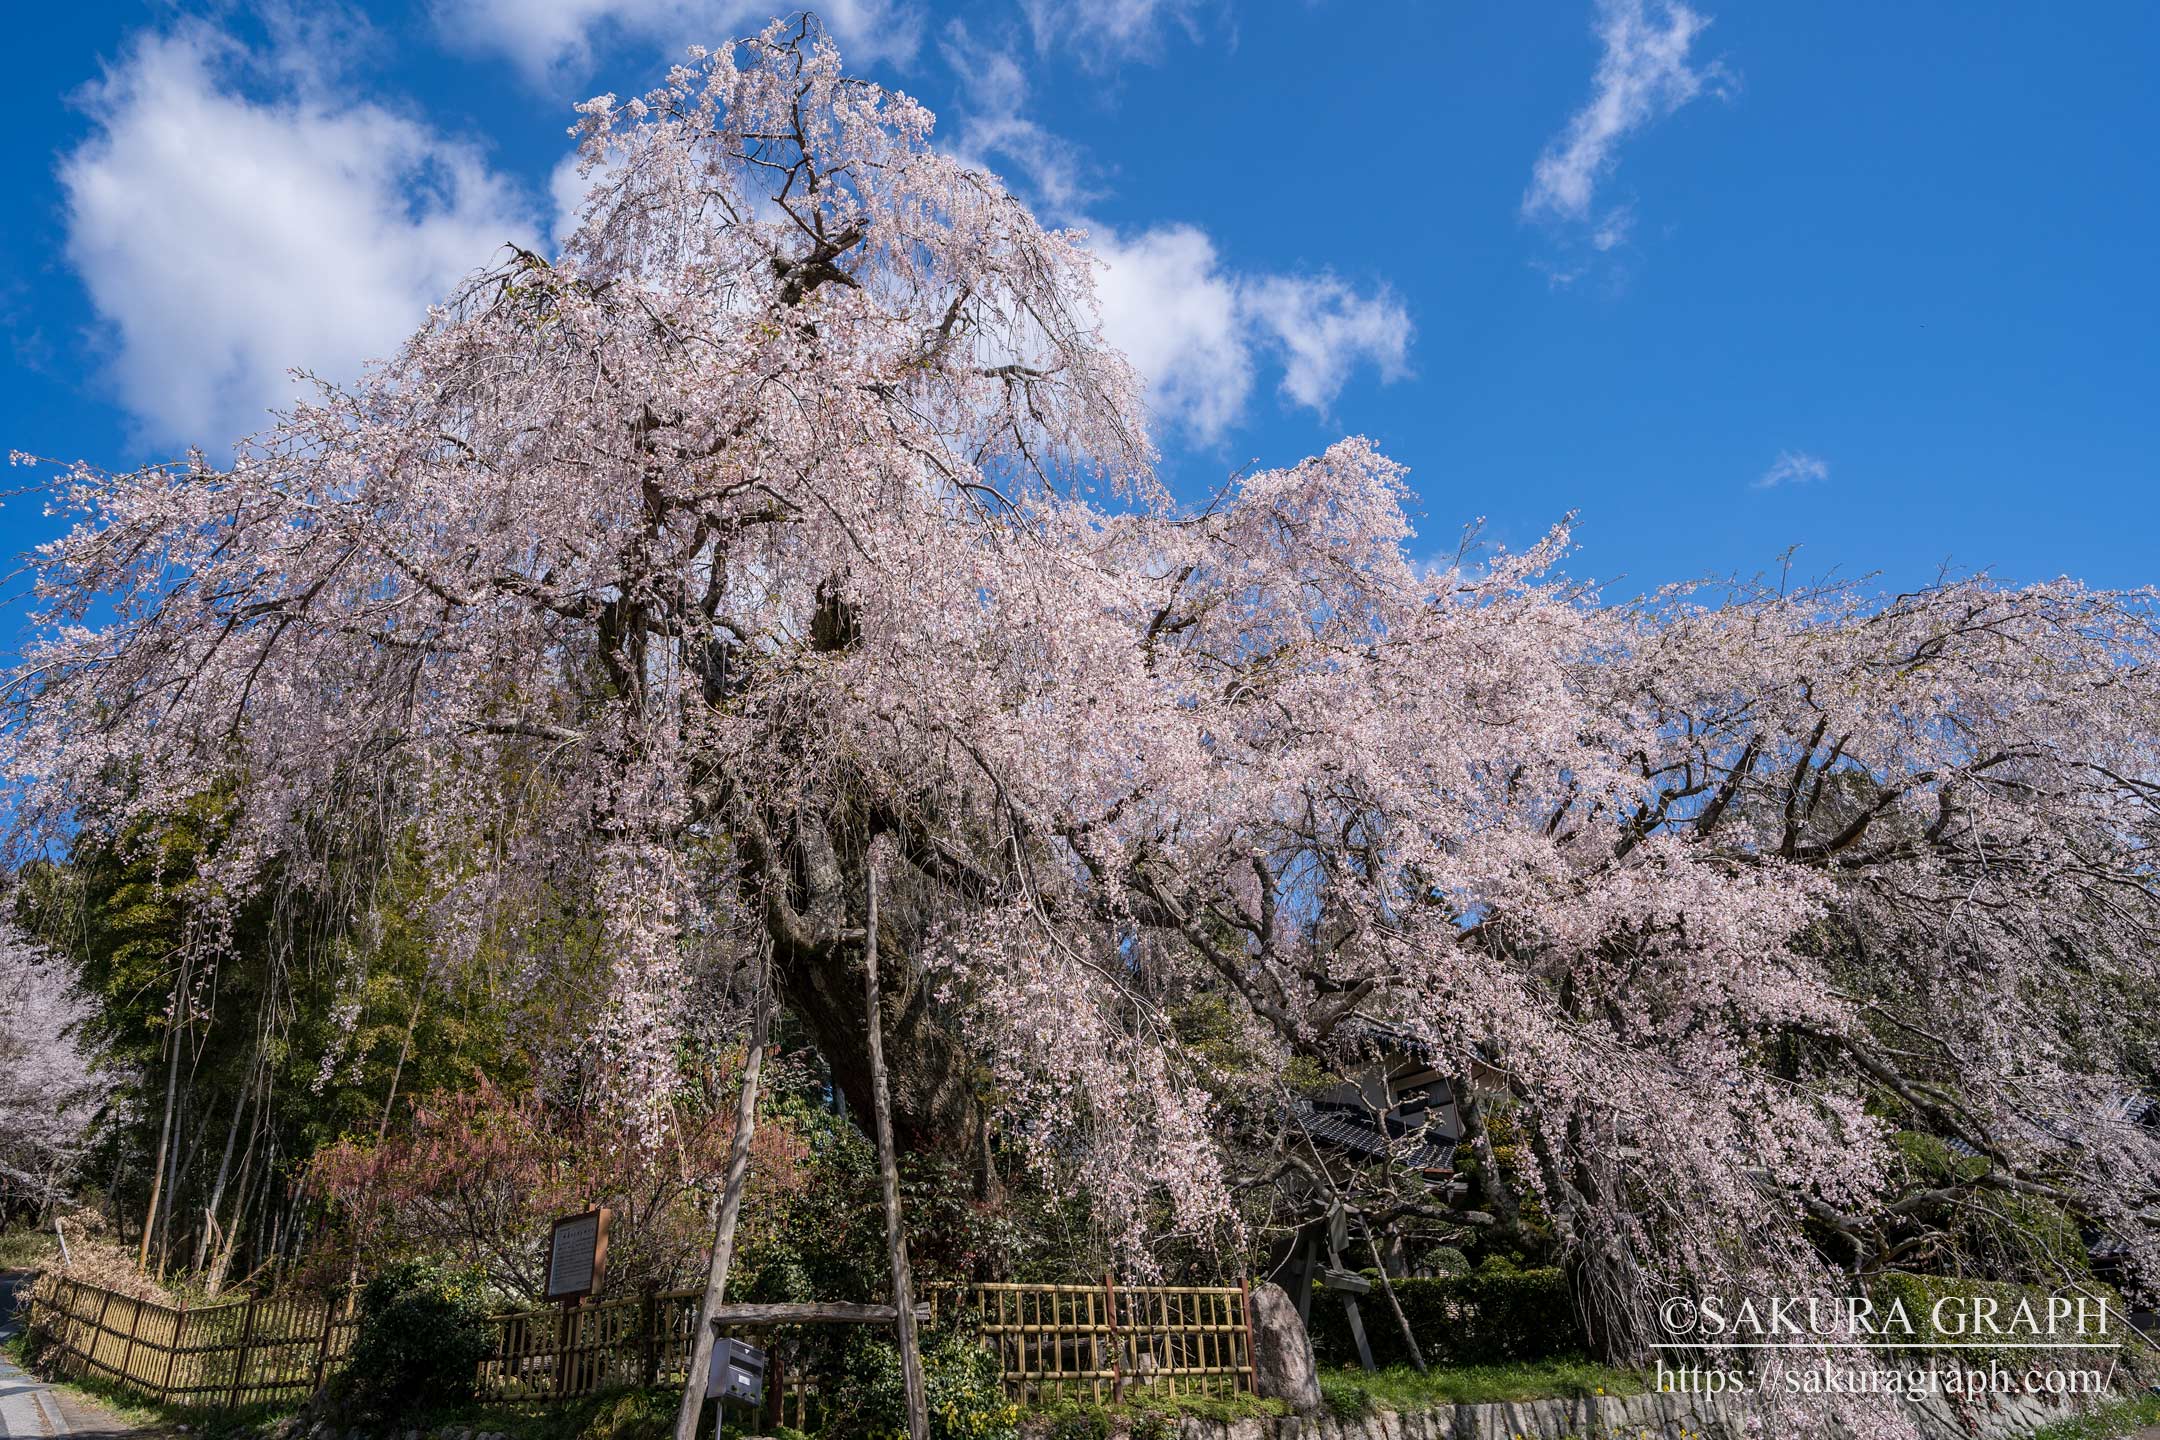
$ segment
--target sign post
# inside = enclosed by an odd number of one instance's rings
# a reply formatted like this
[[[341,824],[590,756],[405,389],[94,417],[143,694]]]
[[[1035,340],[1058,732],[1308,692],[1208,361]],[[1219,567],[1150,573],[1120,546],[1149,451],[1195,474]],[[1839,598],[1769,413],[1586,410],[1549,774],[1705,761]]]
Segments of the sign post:
[[[569,1395],[571,1388],[575,1306],[600,1290],[604,1279],[612,1209],[602,1207],[556,1220],[551,1229],[547,1264],[545,1298],[564,1305],[559,1327],[556,1378],[557,1395]]]

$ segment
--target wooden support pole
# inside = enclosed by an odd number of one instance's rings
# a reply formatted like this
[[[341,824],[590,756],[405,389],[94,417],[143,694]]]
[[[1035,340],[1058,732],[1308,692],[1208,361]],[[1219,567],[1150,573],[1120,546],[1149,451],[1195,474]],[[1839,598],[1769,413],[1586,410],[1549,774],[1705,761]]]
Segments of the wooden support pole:
[[[754,983],[752,1032],[745,1064],[723,1189],[719,1203],[714,1244],[698,1320],[692,1332],[688,1372],[675,1426],[675,1440],[696,1440],[714,1338],[714,1316],[722,1308],[754,1131],[759,1080],[769,1036],[773,985],[768,959],[761,957]]]
[[[1415,1367],[1419,1374],[1427,1374],[1428,1368],[1413,1330],[1388,1275],[1385,1261],[1369,1224],[1361,1217],[1360,1221],[1382,1290],[1394,1315]]]
[[[910,1273],[903,1230],[887,1080],[882,1048],[882,1010],[878,971],[878,844],[874,840],[865,866],[867,879],[865,956],[868,1056],[872,1082],[875,1136],[880,1167],[897,1331],[910,1440],[929,1440],[927,1400],[921,1365]]]

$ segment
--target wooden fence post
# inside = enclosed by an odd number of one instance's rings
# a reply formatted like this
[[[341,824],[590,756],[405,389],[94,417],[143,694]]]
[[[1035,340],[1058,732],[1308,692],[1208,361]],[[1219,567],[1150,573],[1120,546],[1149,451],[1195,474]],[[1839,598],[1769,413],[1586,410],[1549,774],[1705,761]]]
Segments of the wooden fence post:
[[[257,1300],[251,1296],[246,1303],[241,1341],[236,1358],[228,1408],[235,1409],[239,1407],[243,1391],[246,1367],[255,1323]]]
[[[160,1402],[169,1403],[172,1395],[172,1384],[175,1366],[184,1336],[187,1311],[186,1302],[182,1300],[175,1311],[172,1332],[167,1353],[164,1378],[160,1388]]]
[[[91,1330],[85,1368],[94,1373],[103,1364],[100,1355],[105,1334],[105,1320],[114,1292],[104,1289],[97,1317]]]
[[[768,1350],[768,1371],[766,1376],[763,1409],[768,1431],[775,1430],[784,1423],[784,1388],[786,1376],[784,1362],[776,1344]]]
[[[120,1369],[123,1381],[132,1382],[132,1356],[139,1330],[143,1307],[143,1302],[138,1299],[133,1301],[134,1307]]]
[[[1122,1368],[1122,1349],[1118,1331],[1117,1314],[1117,1295],[1112,1272],[1105,1270],[1104,1281],[1113,1375],[1112,1403],[1122,1403],[1126,1391]]]
[[[313,1372],[313,1390],[319,1393],[326,1383],[331,1338],[336,1321],[337,1306],[326,1303],[322,1312],[322,1330]]]
[[[641,1291],[639,1315],[639,1338],[641,1345],[640,1372],[642,1385],[648,1388],[657,1385],[659,1364],[659,1347],[658,1321],[659,1311],[657,1286],[648,1285]]]
[[[1249,1276],[1240,1276],[1240,1299],[1246,1344],[1245,1358],[1249,1393],[1258,1395],[1257,1355],[1254,1340],[1254,1334]]]

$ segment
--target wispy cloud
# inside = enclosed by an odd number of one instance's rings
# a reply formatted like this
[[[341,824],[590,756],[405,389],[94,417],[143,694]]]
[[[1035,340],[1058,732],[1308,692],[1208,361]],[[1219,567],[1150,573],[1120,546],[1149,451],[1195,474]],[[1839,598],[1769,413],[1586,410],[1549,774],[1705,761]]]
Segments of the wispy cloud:
[[[1088,167],[1082,148],[1035,122],[1026,111],[1030,88],[1025,66],[1010,50],[978,39],[965,23],[957,19],[949,23],[940,37],[939,51],[953,73],[959,104],[952,117],[951,144],[958,152],[983,168],[1016,169],[1030,184],[1040,205],[1054,216],[1067,216],[1092,196],[1084,180]]]
[[[1062,45],[1074,51],[1084,63],[1103,67],[1127,60],[1160,60],[1168,32],[1175,28],[1196,39],[1201,34],[1201,15],[1217,7],[1208,0],[1021,0],[1038,52]]]
[[[595,45],[618,37],[656,48],[673,58],[692,43],[716,47],[761,27],[775,15],[790,10],[766,0],[434,0],[433,9],[440,30],[455,43],[505,56],[533,83],[580,80],[592,67]],[[915,55],[921,39],[921,16],[908,0],[823,0],[814,9],[857,68],[879,61],[907,61]]]
[[[1691,65],[1690,51],[1710,20],[1676,0],[1599,0],[1595,30],[1603,46],[1591,97],[1540,155],[1521,206],[1524,217],[1591,222],[1597,186],[1616,167],[1618,146],[1630,134],[1684,106],[1725,77],[1721,67]],[[1625,205],[1598,220],[1593,244],[1602,251],[1623,239],[1630,210]]]
[[[1787,485],[1809,484],[1827,480],[1830,466],[1824,460],[1804,452],[1781,451],[1769,468],[1752,483],[1752,488],[1767,489]]]
[[[532,244],[538,217],[521,188],[492,169],[484,152],[400,113],[337,95],[330,78],[278,48],[256,53],[204,23],[145,34],[83,97],[94,131],[60,164],[68,258],[81,277],[112,344],[108,379],[150,442],[221,444],[264,424],[266,408],[293,398],[288,366],[350,379],[365,360],[391,354],[434,302],[509,241]]]

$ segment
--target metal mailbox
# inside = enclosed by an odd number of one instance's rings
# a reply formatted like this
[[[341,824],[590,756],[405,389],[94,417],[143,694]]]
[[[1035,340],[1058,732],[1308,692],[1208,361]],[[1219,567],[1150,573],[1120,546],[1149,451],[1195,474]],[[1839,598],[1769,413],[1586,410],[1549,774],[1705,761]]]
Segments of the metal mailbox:
[[[706,1395],[710,1399],[731,1400],[752,1404],[758,1403],[763,1397],[768,1355],[762,1348],[722,1336],[713,1342]]]

